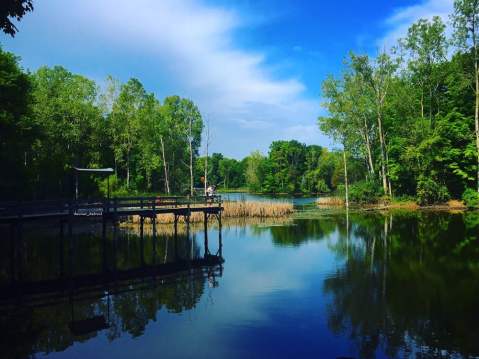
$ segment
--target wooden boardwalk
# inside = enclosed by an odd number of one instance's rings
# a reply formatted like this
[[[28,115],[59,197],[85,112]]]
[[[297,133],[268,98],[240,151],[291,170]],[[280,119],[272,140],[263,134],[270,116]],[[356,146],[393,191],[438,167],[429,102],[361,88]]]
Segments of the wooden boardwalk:
[[[94,217],[105,220],[117,220],[122,217],[137,215],[143,218],[155,218],[157,214],[172,214],[176,216],[188,216],[195,212],[219,215],[223,209],[222,205],[221,196],[199,196],[191,197],[129,197],[95,200],[53,201],[15,202],[8,202],[0,203],[0,223],[7,223],[51,219],[70,220],[74,218],[89,217]]]

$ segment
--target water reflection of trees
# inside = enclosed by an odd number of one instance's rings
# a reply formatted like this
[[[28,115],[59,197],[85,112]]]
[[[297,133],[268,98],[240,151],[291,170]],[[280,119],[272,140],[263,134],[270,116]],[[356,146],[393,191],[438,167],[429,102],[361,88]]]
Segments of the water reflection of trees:
[[[335,231],[344,229],[337,222],[328,220],[318,219],[296,219],[293,221],[274,223],[263,223],[263,224],[251,227],[252,232],[257,235],[267,231],[271,236],[273,243],[278,246],[299,246],[305,242],[318,240],[326,237]]]
[[[98,335],[99,331],[95,330],[79,336],[72,334],[71,323],[75,321],[101,316],[107,318],[108,328],[103,332],[110,341],[126,334],[135,337],[142,335],[148,322],[156,321],[159,310],[178,313],[195,308],[203,294],[207,280],[219,274],[213,269],[197,269],[178,275],[159,278],[149,277],[123,283],[112,283],[111,287],[98,289],[92,293],[79,293],[73,290],[70,295],[50,305],[31,306],[20,301],[14,305],[0,306],[0,348],[1,356],[7,358],[17,358],[28,357],[35,353],[46,353],[64,350],[76,342],[83,342]],[[189,259],[201,257],[201,248],[196,238],[200,233],[180,233],[175,240],[171,234],[162,233],[155,237],[147,232],[142,240],[134,231],[118,231],[116,240],[111,230],[105,240],[95,232],[75,234],[69,243],[60,244],[61,239],[48,233],[40,234],[30,233],[25,236],[25,254],[22,279],[27,280],[51,279],[58,276],[60,272],[60,248],[62,248],[66,259],[70,250],[74,253],[72,266],[74,275],[101,272],[104,268],[104,257],[106,254],[108,270],[114,268],[121,270],[155,264],[172,263],[179,259]],[[6,278],[8,270],[8,265],[2,267],[2,277]],[[9,251],[0,251],[2,256]],[[105,292],[114,294],[105,296]]]
[[[177,313],[195,308],[203,294],[206,280],[205,276],[186,275],[179,280],[168,283],[153,285],[147,289],[131,290],[110,297],[111,303],[107,304],[107,300],[104,296],[93,299],[72,301],[67,300],[52,306],[30,308],[21,306],[7,312],[2,312],[0,316],[0,323],[2,330],[2,335],[0,341],[0,350],[4,358],[16,358],[27,357],[32,354],[41,352],[45,353],[63,351],[75,342],[83,342],[98,335],[97,330],[80,336],[73,335],[69,326],[73,320],[89,318],[101,314],[108,318],[109,327],[105,332],[106,337],[111,341],[127,334],[136,337],[143,334],[146,326],[150,321],[156,321],[157,314],[162,309]]]
[[[409,353],[425,358],[443,356],[447,357],[454,353],[466,356],[479,354],[479,312],[476,307],[479,293],[479,217],[478,213],[455,214],[424,212],[415,213],[351,214],[349,219],[351,230],[343,230],[351,236],[342,236],[332,249],[346,261],[344,267],[324,282],[324,291],[331,296],[332,301],[328,311],[328,325],[333,332],[349,336],[356,343],[361,357],[374,357],[377,350],[381,349],[390,357],[405,356]],[[337,220],[344,223],[344,216]]]

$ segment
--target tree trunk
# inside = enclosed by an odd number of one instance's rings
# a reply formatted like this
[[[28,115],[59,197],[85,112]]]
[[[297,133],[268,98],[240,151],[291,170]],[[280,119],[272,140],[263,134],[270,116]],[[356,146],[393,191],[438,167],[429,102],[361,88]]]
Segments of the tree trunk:
[[[388,185],[388,189],[390,198],[392,198],[392,189],[390,177],[389,168],[389,162],[388,151],[387,146],[385,146],[386,164],[386,172]]]
[[[127,159],[126,168],[127,166],[126,183],[127,189],[129,189],[130,175],[130,156],[129,151],[127,155]]]
[[[374,177],[374,166],[372,156],[371,146],[369,137],[367,123],[366,124],[366,119],[364,119],[365,133],[365,138],[367,153],[370,170],[371,175]]]
[[[206,152],[204,168],[204,195],[207,196],[208,180],[208,169],[209,141],[209,121],[208,119],[206,130]]]
[[[381,166],[383,189],[385,195],[387,195],[389,191],[388,190],[387,174],[386,169],[386,160],[385,149],[384,136],[382,126],[382,122],[381,113],[379,109],[378,110],[377,117],[378,125],[378,129],[380,141],[381,162]]]
[[[345,201],[346,207],[348,210],[349,206],[349,196],[348,179],[347,164],[346,151],[347,150],[343,149],[343,157],[344,167],[345,185]]]
[[[193,196],[194,188],[193,166],[193,160],[192,143],[192,139],[191,135],[190,136],[189,144],[190,158],[190,165],[189,163],[190,171],[190,195]],[[190,134],[191,134],[191,120],[190,122]]]
[[[165,151],[164,146],[163,137],[160,137],[161,144],[162,150],[162,156],[164,171],[165,181],[165,185],[166,193],[169,194],[170,194],[169,182],[168,177],[168,170],[165,155]]]
[[[206,197],[207,193],[207,187],[208,187],[207,183],[208,165],[208,146],[207,144],[206,151],[205,163],[204,176],[204,194]]]

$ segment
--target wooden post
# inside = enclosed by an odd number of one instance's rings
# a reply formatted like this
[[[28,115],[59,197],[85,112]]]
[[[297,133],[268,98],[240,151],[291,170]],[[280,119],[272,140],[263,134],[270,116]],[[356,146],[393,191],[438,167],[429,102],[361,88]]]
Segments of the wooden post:
[[[218,251],[221,258],[222,258],[222,226],[221,213],[221,209],[218,214],[219,230],[218,229],[219,235],[219,247]]]
[[[186,232],[187,242],[190,243],[190,259],[193,259],[193,254],[192,256],[193,250],[193,243],[192,238],[190,242],[190,219],[189,212],[188,214],[184,216],[184,218],[186,226]]]
[[[208,229],[207,225],[208,219],[208,214],[205,210],[204,215],[204,246],[205,246],[204,251],[204,255],[206,258],[209,254],[208,241]]]
[[[178,217],[176,213],[174,215],[174,233],[175,251],[175,260],[179,259],[178,258],[178,233],[177,231]]]
[[[156,245],[157,247],[156,228],[156,214],[152,219],[152,224],[153,226],[152,231],[153,249],[153,254],[152,263],[155,264],[156,264],[157,251]]]
[[[60,220],[60,236],[59,255],[59,274],[60,278],[63,278],[64,274],[64,229],[63,222],[64,221]]]
[[[115,223],[115,225],[117,220],[118,204],[118,199],[116,198],[114,198],[114,215],[113,220]]]
[[[24,262],[25,248],[25,244],[23,240],[23,228],[21,219],[18,223],[17,228],[17,249],[19,249],[17,253],[18,259],[18,267],[17,271],[19,281],[22,281],[23,277]]]
[[[15,236],[16,230],[16,225],[15,223],[11,223],[10,232],[10,262],[10,280],[13,284],[15,282],[16,278],[15,267],[16,269],[16,239],[15,241],[16,234]]]
[[[108,271],[107,255],[106,240],[106,224],[105,219],[103,219],[102,224],[102,268],[104,272]]]
[[[113,242],[112,258],[112,270],[115,271],[116,271],[117,258],[116,258],[118,234],[118,223],[115,221],[113,224]]]
[[[78,175],[78,171],[75,171],[75,199],[78,200],[79,192]]]
[[[144,218],[141,214],[140,216],[140,256],[141,266],[144,266]]]

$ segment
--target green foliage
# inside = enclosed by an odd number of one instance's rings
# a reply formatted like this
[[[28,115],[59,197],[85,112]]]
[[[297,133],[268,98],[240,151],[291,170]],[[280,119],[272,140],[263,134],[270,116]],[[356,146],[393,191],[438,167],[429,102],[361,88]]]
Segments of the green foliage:
[[[368,203],[372,203],[376,202],[381,195],[381,191],[380,187],[376,181],[359,181],[349,187],[349,200],[352,202],[362,204]]]
[[[417,186],[417,200],[420,205],[425,205],[444,202],[448,200],[450,196],[446,186],[440,184],[435,180],[429,177],[422,176],[418,179]]]
[[[0,28],[4,33],[8,34],[13,37],[19,31],[15,25],[12,21],[14,19],[18,21],[28,12],[33,11],[33,0],[2,0],[2,4],[0,7]]]
[[[17,187],[29,189],[31,185],[29,179],[29,169],[24,165],[27,159],[24,155],[25,151],[28,147],[37,132],[35,127],[32,123],[29,116],[31,109],[31,99],[32,85],[30,77],[22,71],[18,63],[19,58],[10,53],[3,51],[0,47],[0,163],[3,169],[0,179],[0,196],[3,198],[9,198],[15,191]]]
[[[468,208],[479,208],[479,193],[471,188],[467,188],[469,189],[466,189],[462,196],[462,198],[464,202]]]
[[[362,170],[353,169],[349,184],[366,178],[381,182],[384,195],[393,197],[400,196],[416,196],[418,201],[423,204],[441,202],[450,197],[459,198],[466,188],[475,188],[478,182],[479,151],[476,130],[479,123],[474,116],[474,111],[477,107],[475,90],[476,66],[479,59],[475,55],[479,46],[479,2],[470,0],[455,0],[453,19],[455,42],[462,47],[448,58],[450,40],[446,36],[445,25],[439,17],[420,19],[409,28],[407,35],[388,53],[383,52],[373,59],[368,56],[351,53],[340,76],[327,78],[322,85],[324,104],[329,116],[318,119],[320,129],[339,143],[347,154],[346,164],[349,169],[359,162]],[[338,165],[327,168],[333,173],[328,187],[333,189],[337,183],[344,183],[344,173]],[[351,191],[356,195],[354,184]],[[363,173],[361,178],[353,175]],[[361,183],[358,190],[364,188]]]

